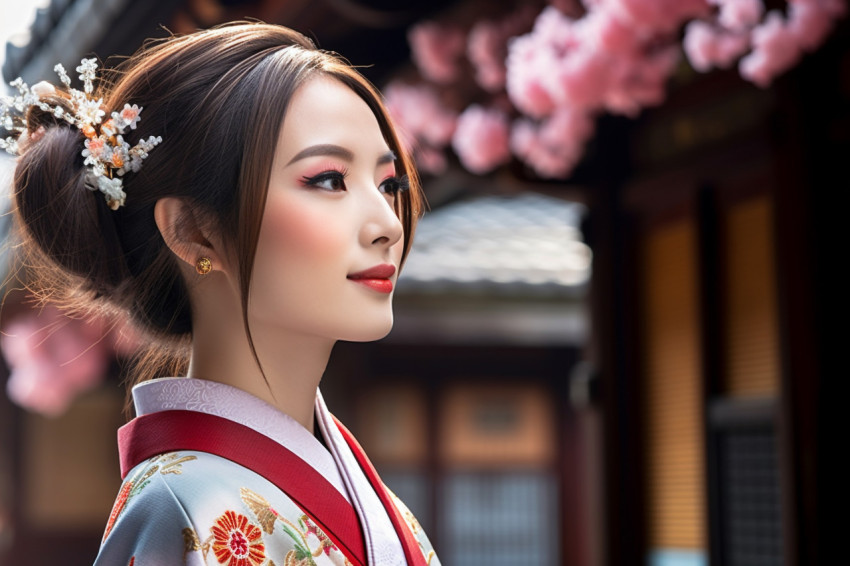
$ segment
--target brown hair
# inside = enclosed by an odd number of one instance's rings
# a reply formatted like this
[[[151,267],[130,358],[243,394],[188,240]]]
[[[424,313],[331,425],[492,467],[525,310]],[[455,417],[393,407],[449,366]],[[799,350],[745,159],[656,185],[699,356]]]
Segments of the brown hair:
[[[125,176],[126,206],[110,211],[102,194],[86,189],[82,155],[84,136],[79,130],[33,107],[28,113],[29,132],[46,125],[44,136],[24,149],[14,175],[17,215],[31,266],[36,268],[36,289],[41,295],[77,310],[107,309],[128,312],[137,325],[156,339],[155,346],[137,363],[135,383],[164,372],[185,372],[186,350],[193,328],[187,285],[154,220],[154,205],[161,197],[184,197],[219,229],[238,265],[244,327],[257,363],[247,317],[248,292],[274,153],[282,121],[294,91],[310,77],[320,72],[340,80],[365,101],[375,115],[390,149],[398,156],[397,171],[410,177],[410,189],[396,199],[396,211],[404,227],[404,255],[408,250],[423,200],[411,159],[403,149],[376,89],[341,57],[318,49],[305,36],[281,26],[244,22],[238,22],[195,33],[148,43],[101,82],[96,93],[110,113],[126,102],[144,108],[139,127],[124,136],[132,146],[141,138],[158,134],[163,140],[145,161],[140,171]]]

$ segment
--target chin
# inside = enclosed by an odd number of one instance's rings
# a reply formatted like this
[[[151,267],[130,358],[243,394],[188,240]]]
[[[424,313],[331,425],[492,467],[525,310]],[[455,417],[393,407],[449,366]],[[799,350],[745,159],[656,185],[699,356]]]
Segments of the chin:
[[[338,339],[350,342],[369,342],[379,340],[387,336],[393,328],[393,318],[391,314],[386,320],[360,320],[357,328],[353,328]]]

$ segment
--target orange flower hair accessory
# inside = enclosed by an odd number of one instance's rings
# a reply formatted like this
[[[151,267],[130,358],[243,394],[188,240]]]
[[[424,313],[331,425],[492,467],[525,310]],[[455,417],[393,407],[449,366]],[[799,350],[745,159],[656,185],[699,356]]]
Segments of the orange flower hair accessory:
[[[107,121],[102,121],[107,112],[103,108],[103,100],[92,96],[94,80],[96,76],[97,62],[93,59],[84,59],[76,69],[84,86],[83,91],[72,88],[70,78],[61,64],[57,64],[54,68],[65,87],[72,111],[68,111],[62,106],[49,104],[44,99],[58,94],[55,88],[47,82],[40,82],[31,88],[19,77],[9,84],[18,90],[19,95],[0,97],[0,120],[4,129],[18,134],[0,140],[0,148],[15,156],[21,148],[21,136],[27,132],[26,115],[28,109],[34,106],[77,127],[86,138],[82,152],[86,169],[86,187],[93,191],[97,190],[103,193],[110,208],[116,210],[125,203],[126,198],[121,177],[128,171],[137,172],[150,151],[163,140],[158,136],[150,136],[131,147],[122,137],[127,129],[136,130],[142,108],[136,105],[125,104],[119,112],[112,112]],[[38,130],[28,137],[33,141],[41,137]]]

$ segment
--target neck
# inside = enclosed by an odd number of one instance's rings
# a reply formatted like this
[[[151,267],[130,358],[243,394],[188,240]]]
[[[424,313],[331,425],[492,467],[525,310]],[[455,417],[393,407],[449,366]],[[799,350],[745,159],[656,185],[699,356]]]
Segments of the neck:
[[[188,376],[223,383],[243,390],[267,402],[294,419],[310,432],[314,433],[314,411],[316,391],[328,362],[334,342],[324,338],[292,333],[282,333],[278,329],[252,328],[253,341],[263,372],[258,366],[249,345],[240,316],[238,322],[233,320],[229,323],[194,320],[192,353]]]

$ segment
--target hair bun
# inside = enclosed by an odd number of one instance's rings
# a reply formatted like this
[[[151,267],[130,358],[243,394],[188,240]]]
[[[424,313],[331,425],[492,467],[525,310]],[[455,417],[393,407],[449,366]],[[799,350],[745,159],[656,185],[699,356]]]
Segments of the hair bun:
[[[33,106],[29,111],[27,136],[14,176],[15,200],[25,234],[37,247],[37,251],[59,267],[63,275],[82,278],[82,287],[100,296],[119,285],[126,274],[113,220],[104,201],[86,187],[82,153],[85,137],[78,129]],[[74,281],[73,287],[79,289],[81,281]]]

